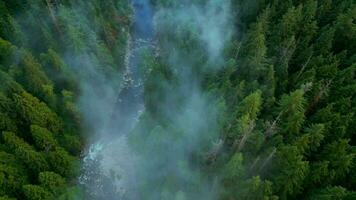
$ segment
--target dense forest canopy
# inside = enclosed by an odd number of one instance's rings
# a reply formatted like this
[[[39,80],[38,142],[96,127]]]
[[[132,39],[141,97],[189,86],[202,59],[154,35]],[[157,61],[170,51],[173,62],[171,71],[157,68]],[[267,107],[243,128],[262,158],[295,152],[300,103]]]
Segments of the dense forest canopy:
[[[109,0],[0,0],[0,200],[104,199],[191,200],[195,199],[248,200],[306,199],[315,200],[356,199],[356,3],[352,0]]]

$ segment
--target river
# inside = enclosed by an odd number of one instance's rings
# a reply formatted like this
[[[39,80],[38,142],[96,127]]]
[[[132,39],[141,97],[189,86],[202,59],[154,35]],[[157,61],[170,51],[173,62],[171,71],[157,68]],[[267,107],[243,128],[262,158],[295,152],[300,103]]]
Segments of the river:
[[[134,195],[130,193],[130,185],[134,184],[135,178],[134,170],[135,166],[135,160],[134,155],[130,152],[130,148],[127,141],[127,136],[138,121],[140,115],[144,110],[143,90],[144,90],[142,74],[140,66],[142,59],[142,50],[152,50],[154,37],[153,16],[153,10],[148,0],[132,0],[133,16],[133,23],[129,34],[125,59],[125,69],[122,87],[118,93],[117,99],[112,113],[109,113],[111,120],[105,129],[105,133],[98,133],[93,143],[89,145],[88,149],[83,158],[82,171],[79,181],[84,188],[86,194],[86,199],[100,200],[135,199]]]

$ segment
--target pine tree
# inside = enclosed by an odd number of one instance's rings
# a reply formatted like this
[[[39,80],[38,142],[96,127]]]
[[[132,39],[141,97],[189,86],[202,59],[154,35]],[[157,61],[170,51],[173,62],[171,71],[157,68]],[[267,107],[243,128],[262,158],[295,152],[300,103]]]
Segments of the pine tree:
[[[52,194],[40,186],[34,185],[24,185],[23,188],[23,192],[26,198],[26,199],[31,200],[51,200],[54,198]]]
[[[313,180],[320,181],[315,183],[323,184],[332,183],[336,180],[339,180],[345,176],[352,166],[352,162],[354,158],[354,154],[350,153],[349,150],[350,147],[347,140],[339,140],[341,141],[336,141],[329,144],[324,147],[322,151],[318,162],[314,163],[312,169]]]
[[[279,103],[279,110],[281,115],[280,120],[281,118],[281,128],[280,132],[285,136],[286,141],[290,141],[293,138],[300,134],[300,131],[304,122],[305,118],[304,114],[305,112],[305,104],[304,91],[299,89],[293,92],[292,92],[288,95],[283,95],[280,100]]]
[[[34,57],[32,54],[27,51],[24,51],[22,60],[20,64],[14,68],[11,69],[11,73],[14,74],[16,81],[20,83],[25,86],[25,88],[33,94],[38,98],[44,101],[49,105],[53,107],[55,105],[56,97],[53,91],[53,85],[52,83],[45,73],[42,67]]]
[[[3,40],[0,36],[0,58],[2,67],[0,67],[1,70],[7,71],[11,64],[12,64],[12,60],[15,55],[16,51],[17,50],[15,46],[14,46],[9,42],[5,40]]]
[[[303,187],[303,182],[308,175],[309,169],[308,162],[304,160],[303,156],[299,152],[297,147],[293,146],[283,146],[277,153],[275,163],[276,169],[278,169],[277,173],[272,177],[271,177],[273,181],[274,185],[274,191],[278,194],[281,199],[288,199],[288,197],[293,196],[299,193]]]
[[[28,181],[28,176],[26,173],[25,169],[14,154],[10,154],[3,151],[0,151],[0,196],[6,195],[13,196],[17,196],[19,191],[21,190],[23,184],[26,184]]]
[[[305,133],[301,136],[295,139],[294,146],[296,146],[301,153],[305,155],[309,155],[311,152],[316,151],[319,147],[321,143],[324,138],[324,132],[325,128],[323,124],[315,124],[308,128],[307,127],[306,133]]]
[[[278,198],[277,196],[273,195],[272,184],[270,181],[261,180],[261,178],[257,176],[247,180],[246,182],[242,184],[241,189],[242,187],[242,192],[239,193],[237,197],[238,198],[249,200],[258,200],[262,199],[267,200],[277,200]]]
[[[32,176],[37,176],[38,173],[42,171],[48,170],[48,164],[43,154],[40,153],[34,150],[33,147],[20,138],[15,135],[14,133],[8,132],[3,132],[2,134],[6,145],[8,146],[10,151],[14,153],[18,159],[26,165],[30,171]]]
[[[68,154],[68,152],[64,149],[60,147],[58,147],[48,153],[47,158],[48,162],[50,166],[53,171],[54,172],[64,177],[65,177],[69,178],[74,176],[75,174],[75,172],[73,168],[74,164],[74,158]]]
[[[269,9],[267,9],[258,19],[256,23],[252,24],[248,32],[245,37],[241,48],[239,57],[241,58],[241,62],[239,66],[238,73],[240,78],[248,81],[252,81],[261,79],[261,76],[266,72],[268,68],[266,67],[267,59],[266,55],[267,51],[266,42],[266,37],[265,35],[268,27],[269,13]]]
[[[54,138],[52,133],[45,128],[35,125],[31,125],[31,131],[32,137],[35,143],[36,147],[40,150],[47,152],[47,153],[58,146],[57,142]]]
[[[54,196],[59,196],[57,195],[62,194],[66,183],[64,178],[63,178],[59,175],[53,172],[41,172],[40,174],[39,172],[39,177],[38,177],[40,185],[44,188],[51,192]]]
[[[7,196],[0,196],[0,200],[17,200],[15,198],[11,198]]]
[[[16,111],[23,119],[26,124],[30,125],[32,124],[47,128],[47,129],[56,134],[61,133],[63,128],[62,120],[44,103],[39,101],[37,98],[26,92],[19,94],[14,94],[13,97],[15,104]]]
[[[344,200],[347,195],[347,191],[346,189],[339,186],[335,186],[333,187],[328,187],[324,189],[320,189],[318,190],[308,197],[308,199],[313,200]]]
[[[260,111],[262,104],[262,96],[261,98],[262,92],[258,90],[244,98],[240,104],[234,109],[235,113],[231,123],[232,125],[229,131],[229,135],[233,140],[233,148],[239,151],[243,149],[251,136],[254,136],[253,132],[255,127],[257,117]]]

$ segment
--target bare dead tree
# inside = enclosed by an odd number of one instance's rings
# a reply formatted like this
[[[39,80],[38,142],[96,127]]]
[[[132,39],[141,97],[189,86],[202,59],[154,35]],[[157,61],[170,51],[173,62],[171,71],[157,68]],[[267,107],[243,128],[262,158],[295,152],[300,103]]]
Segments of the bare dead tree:
[[[327,80],[325,84],[321,86],[319,91],[314,97],[310,105],[307,110],[306,115],[313,112],[314,109],[325,96],[327,96],[328,92],[329,92],[330,86],[332,82],[332,80]]]
[[[276,153],[277,149],[275,148],[274,147],[272,151],[264,161],[260,168],[259,167],[259,171],[263,170],[270,162]]]
[[[307,66],[308,66],[311,59],[312,57],[312,53],[308,58],[306,62],[307,63],[304,63],[301,69],[297,75],[297,76],[295,80],[296,82],[298,80],[303,73]]]
[[[58,6],[59,5],[57,0],[45,0],[46,2],[47,7],[53,22],[58,32],[61,33],[61,30],[58,23],[56,16],[56,12],[55,10]]]
[[[250,121],[250,122],[247,128],[243,131],[242,138],[240,140],[236,139],[233,144],[233,149],[237,149],[237,151],[241,151],[245,145],[246,142],[248,138],[254,129],[255,127],[255,123],[254,121]]]
[[[260,160],[260,156],[256,157],[258,158],[255,158],[254,162],[252,164],[249,169],[251,171],[253,171],[255,168],[257,164]]]
[[[267,126],[266,132],[265,130],[264,134],[267,139],[268,138],[269,138],[277,131],[278,127],[279,126],[277,126],[282,116],[282,115],[286,112],[282,110],[278,115],[274,121],[272,123],[268,121],[266,124]],[[303,84],[301,87],[301,89],[305,92],[306,92],[312,89],[313,83],[309,82],[310,83]]]
[[[224,141],[225,140],[221,139],[216,140],[218,141],[212,142],[212,148],[208,153],[207,152],[205,156],[207,161],[210,161],[208,162],[214,163],[216,160],[219,154],[222,150],[224,145]]]
[[[282,110],[278,115],[276,119],[271,123],[272,122],[267,122],[267,128],[264,134],[266,138],[269,138],[277,131],[278,127],[279,126],[277,126],[280,120],[280,119],[284,112]]]

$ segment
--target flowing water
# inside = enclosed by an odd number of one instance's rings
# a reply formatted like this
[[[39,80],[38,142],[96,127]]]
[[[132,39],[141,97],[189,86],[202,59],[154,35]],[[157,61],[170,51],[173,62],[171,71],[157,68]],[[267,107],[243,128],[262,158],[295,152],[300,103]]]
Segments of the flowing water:
[[[137,122],[140,115],[144,110],[143,95],[143,85],[142,74],[139,66],[142,60],[142,50],[152,50],[154,33],[153,22],[153,12],[149,0],[132,0],[133,15],[133,24],[128,39],[125,62],[125,71],[122,89],[118,93],[117,100],[114,106],[113,113],[107,113],[111,115],[111,120],[105,129],[105,133],[99,133],[96,139],[89,147],[83,159],[83,168],[79,181],[85,188],[87,199],[101,200],[102,199],[108,200],[123,199],[135,199],[133,194],[131,194],[129,185],[134,185],[135,179],[134,169],[135,167],[135,156],[131,153],[127,140],[127,136],[130,132]]]

